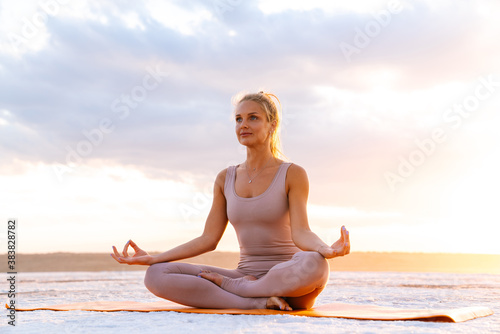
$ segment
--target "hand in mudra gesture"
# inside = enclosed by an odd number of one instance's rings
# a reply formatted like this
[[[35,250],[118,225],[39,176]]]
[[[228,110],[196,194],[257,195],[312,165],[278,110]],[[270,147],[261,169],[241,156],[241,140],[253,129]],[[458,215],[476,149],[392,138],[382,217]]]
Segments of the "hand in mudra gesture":
[[[346,226],[342,226],[341,231],[341,237],[334,243],[330,247],[324,246],[319,248],[318,251],[321,254],[326,258],[332,258],[346,255],[350,253],[350,246],[349,233],[345,227]]]
[[[130,239],[125,245],[122,254],[118,252],[115,246],[112,246],[114,252],[110,254],[116,261],[123,264],[136,265],[150,265],[152,260],[152,256],[145,251],[141,249]],[[135,250],[135,254],[131,256],[128,253],[128,247],[130,246]]]

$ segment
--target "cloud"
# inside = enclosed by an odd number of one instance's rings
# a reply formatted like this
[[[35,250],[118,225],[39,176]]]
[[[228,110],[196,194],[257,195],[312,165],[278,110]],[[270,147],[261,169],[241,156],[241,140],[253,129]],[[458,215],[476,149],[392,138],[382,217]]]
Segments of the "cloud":
[[[398,224],[406,233],[424,223],[446,230],[453,219],[441,219],[442,203],[456,187],[462,208],[472,202],[481,210],[488,206],[471,199],[464,189],[482,192],[496,175],[494,166],[498,165],[497,132],[492,120],[498,107],[498,91],[485,101],[454,130],[443,119],[444,112],[474,93],[480,77],[499,73],[498,18],[499,5],[489,1],[468,2],[401,1],[401,10],[383,19],[389,9],[388,1],[343,3],[312,1],[305,2],[231,1],[170,1],[166,4],[150,0],[120,3],[96,1],[72,2],[45,10],[46,2],[1,2],[0,15],[0,170],[6,190],[3,200],[21,213],[28,202],[34,213],[23,213],[27,226],[73,221],[83,233],[87,219],[92,216],[94,227],[109,221],[106,231],[113,231],[116,212],[126,226],[119,238],[125,237],[144,213],[152,226],[166,234],[175,229],[171,243],[178,243],[177,234],[188,237],[177,208],[196,204],[196,193],[208,198],[216,173],[225,167],[242,162],[247,157],[235,139],[230,98],[240,90],[255,91],[263,89],[276,93],[284,107],[283,141],[286,155],[309,171],[311,222],[326,232],[331,224],[348,223],[359,233],[368,231],[363,240],[370,240],[370,229],[392,230]],[[448,138],[392,193],[383,173],[397,172],[401,159],[407,159],[418,147],[415,141],[429,139],[434,128],[446,128]],[[456,182],[466,175],[473,175],[477,169],[484,175],[479,184],[471,177],[466,185]],[[24,37],[27,44],[18,49],[12,49],[12,33]],[[204,203],[193,218],[200,227],[209,205]],[[347,59],[341,48],[343,42],[359,49]],[[452,218],[474,215],[474,208],[458,210]],[[58,182],[57,168],[67,168],[63,182]],[[25,35],[29,24],[36,25],[31,37]]]
[[[358,28],[362,30],[375,20],[373,14],[388,9],[384,2],[368,11],[324,8],[317,4],[309,8],[262,11],[262,3],[242,2],[221,13],[211,2],[171,2],[168,8],[158,8],[155,2],[138,2],[125,9],[111,3],[91,2],[75,11],[63,6],[57,15],[49,16],[45,25],[48,36],[43,48],[28,52],[19,57],[1,54],[0,98],[9,115],[2,126],[2,147],[5,164],[13,159],[65,163],[69,147],[75,149],[79,142],[86,139],[84,133],[98,128],[102,119],[111,119],[114,127],[81,163],[103,161],[107,163],[130,164],[143,169],[190,170],[194,173],[212,173],[224,165],[238,148],[232,132],[230,97],[241,89],[257,90],[263,86],[278,93],[284,102],[286,112],[294,116],[284,133],[293,155],[305,159],[311,152],[301,138],[309,138],[318,145],[316,152],[328,151],[339,161],[345,161],[346,166],[355,166],[362,158],[371,161],[385,155],[392,158],[403,132],[414,130],[422,118],[419,110],[409,113],[401,109],[404,100],[391,106],[392,113],[387,114],[387,105],[375,94],[368,94],[374,87],[385,86],[398,94],[420,91],[422,96],[430,89],[451,81],[462,81],[491,70],[498,51],[488,39],[480,38],[478,31],[494,36],[490,26],[492,19],[472,5],[463,4],[455,10],[437,9],[424,2],[412,3],[402,2],[402,10],[392,16],[389,24],[348,63],[339,48],[341,42],[352,42]],[[134,87],[140,86],[149,69],[157,67],[169,75],[122,119],[113,106],[114,101],[133,92]],[[493,51],[478,56],[473,49]],[[331,89],[318,94],[320,87]],[[372,168],[375,176],[381,168]],[[202,157],[204,164],[196,163]]]

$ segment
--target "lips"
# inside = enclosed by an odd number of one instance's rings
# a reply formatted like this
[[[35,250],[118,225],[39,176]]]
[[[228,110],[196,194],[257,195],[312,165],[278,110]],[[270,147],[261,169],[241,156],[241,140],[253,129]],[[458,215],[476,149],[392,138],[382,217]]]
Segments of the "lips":
[[[239,136],[244,136],[251,135],[251,133],[244,132],[239,134],[241,135]]]

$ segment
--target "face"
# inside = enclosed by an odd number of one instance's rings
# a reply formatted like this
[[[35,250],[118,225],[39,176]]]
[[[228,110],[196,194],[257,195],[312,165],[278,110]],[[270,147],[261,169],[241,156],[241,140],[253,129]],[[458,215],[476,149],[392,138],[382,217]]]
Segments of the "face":
[[[253,101],[244,101],[239,103],[236,109],[235,114],[236,127],[235,129],[238,140],[242,145],[249,146],[253,146],[263,144],[268,144],[270,137],[270,131],[273,131],[274,125],[267,121],[266,113],[261,108],[259,104]]]

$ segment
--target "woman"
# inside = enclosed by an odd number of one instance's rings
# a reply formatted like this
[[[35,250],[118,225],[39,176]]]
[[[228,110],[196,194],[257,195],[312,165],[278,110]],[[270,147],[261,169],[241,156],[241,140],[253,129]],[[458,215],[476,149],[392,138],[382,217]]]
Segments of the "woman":
[[[225,308],[256,309],[269,308],[286,310],[311,308],[328,281],[329,269],[327,259],[348,254],[350,250],[349,234],[345,227],[341,227],[341,238],[329,247],[309,228],[306,209],[308,193],[308,180],[305,170],[300,166],[280,160],[279,137],[278,132],[280,121],[278,110],[273,98],[279,103],[277,97],[270,93],[246,94],[237,102],[235,110],[236,134],[239,142],[247,148],[247,157],[244,163],[224,169],[218,175],[215,182],[213,203],[201,236],[177,247],[157,255],[150,255],[130,240],[120,254],[114,246],[112,256],[118,263],[145,265],[150,265],[145,275],[145,285],[156,296],[186,305],[203,308]],[[215,249],[225,230],[228,220],[234,226],[240,246],[240,260],[237,269],[230,270],[209,266],[172,262],[196,256]],[[127,253],[129,245],[136,251],[133,257]]]

